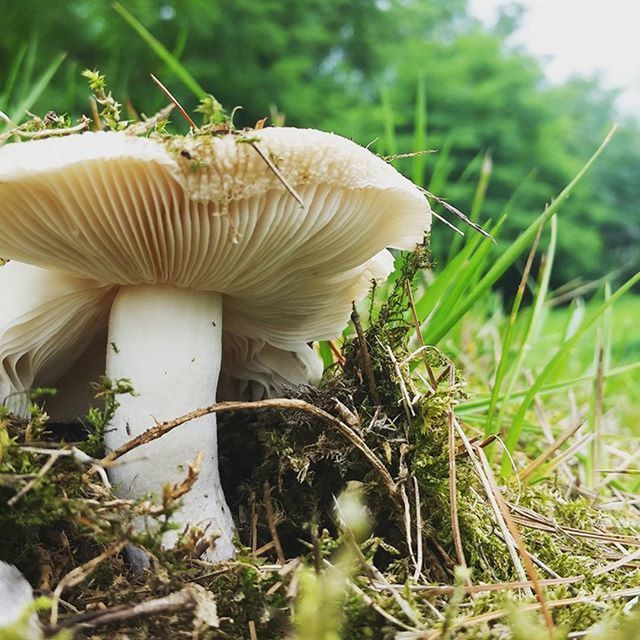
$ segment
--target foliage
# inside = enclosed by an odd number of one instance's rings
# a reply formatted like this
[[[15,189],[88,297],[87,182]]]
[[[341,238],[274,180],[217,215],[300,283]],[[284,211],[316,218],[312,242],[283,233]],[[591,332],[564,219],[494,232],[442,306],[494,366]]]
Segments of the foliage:
[[[430,147],[440,153],[424,156],[414,177],[464,210],[475,208],[476,218],[496,220],[517,190],[518,196],[502,235],[502,248],[534,219],[535,214],[573,176],[613,122],[621,119],[621,130],[589,182],[578,187],[559,220],[558,261],[553,283],[597,277],[638,261],[640,218],[635,204],[639,198],[640,130],[636,122],[616,115],[613,94],[602,89],[594,79],[575,79],[558,88],[547,86],[537,61],[506,43],[518,20],[518,13],[505,14],[493,32],[482,31],[466,14],[465,1],[332,0],[319,4],[310,0],[277,2],[188,0],[178,4],[131,0],[125,6],[89,0],[57,5],[38,0],[20,4],[0,0],[0,11],[7,26],[0,39],[0,74],[13,94],[24,96],[35,109],[77,113],[86,111],[86,95],[78,78],[80,70],[99,64],[110,80],[115,94],[127,97],[127,118],[142,105],[152,113],[163,105],[163,97],[149,78],[150,71],[162,79],[187,109],[193,109],[208,88],[224,106],[244,105],[237,121],[241,127],[268,115],[284,114],[290,124],[330,129],[366,144],[378,139],[375,148],[384,155]],[[491,158],[493,168],[487,177],[486,194],[474,204],[476,178],[482,173],[483,158]],[[433,254],[440,261],[448,254],[449,236],[439,233],[434,235]],[[35,73],[49,80],[56,70],[44,101],[32,79]],[[43,64],[40,52],[67,51],[67,60]],[[513,270],[508,273],[512,287],[518,275]],[[398,167],[406,170],[408,161],[398,160]],[[31,20],[37,14],[37,34]]]

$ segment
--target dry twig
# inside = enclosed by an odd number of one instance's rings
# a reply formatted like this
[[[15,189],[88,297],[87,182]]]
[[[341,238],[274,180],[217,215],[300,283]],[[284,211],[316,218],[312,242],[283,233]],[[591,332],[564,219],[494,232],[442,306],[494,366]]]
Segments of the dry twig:
[[[339,419],[312,404],[302,400],[282,398],[284,399],[270,399],[258,401],[234,402],[221,402],[196,410],[172,420],[155,425],[111,452],[100,461],[103,466],[107,465],[138,447],[157,439],[176,428],[190,421],[212,413],[223,413],[233,411],[271,409],[302,411],[314,416],[325,423],[335,428],[361,452],[377,472],[390,495],[395,499],[397,489],[396,484],[387,469],[356,432]]]
[[[154,74],[150,74],[150,76],[153,81],[160,89],[169,100],[175,105],[182,116],[187,122],[192,130],[197,130],[198,128],[193,120],[182,106],[178,101],[168,89]]]
[[[304,201],[294,188],[289,183],[279,169],[267,154],[259,147],[255,141],[248,140],[248,142],[273,173],[279,181],[296,201],[302,209],[306,209]]]
[[[351,317],[356,333],[362,364],[362,370],[369,389],[370,396],[372,403],[376,406],[381,406],[381,400],[377,389],[370,356],[364,333],[358,312],[353,302]]]
[[[583,426],[583,422],[579,421],[572,424],[541,453],[536,459],[531,462],[518,474],[521,481],[525,480],[528,477],[541,466],[564,444]]]
[[[519,551],[528,574],[534,586],[534,590],[537,598],[551,639],[554,631],[554,624],[551,615],[547,606],[545,597],[536,571],[529,554],[526,553],[524,543],[521,534],[512,517],[509,509],[500,489],[497,484],[490,464],[483,449],[476,449],[487,478],[509,531],[513,538]]]
[[[126,134],[134,136],[139,136],[143,135],[154,128],[162,121],[167,120],[176,105],[173,103],[166,106],[153,115],[146,119],[129,126],[125,131]]]
[[[521,563],[516,549],[503,516],[488,478],[475,452],[479,450],[473,448],[462,428],[454,416],[453,424],[467,451],[468,456],[483,487],[493,511],[497,524],[501,531],[503,539],[511,557],[516,573],[521,581],[527,581],[527,576]],[[533,595],[529,589],[529,595]]]
[[[128,542],[127,539],[116,543],[107,549],[102,553],[89,561],[75,568],[68,573],[61,579],[53,593],[50,620],[50,626],[56,626],[58,617],[58,611],[61,595],[65,589],[78,585],[82,582],[106,559],[122,551]]]
[[[63,628],[68,628],[78,625],[85,627],[96,627],[111,624],[120,624],[139,617],[192,610],[196,605],[191,593],[190,585],[179,591],[160,598],[151,599],[131,606],[121,605],[95,611],[87,611],[66,619],[55,629],[56,633]]]
[[[278,562],[282,565],[284,565],[286,561],[285,555],[281,545],[280,539],[278,534],[271,499],[271,489],[269,481],[265,479],[263,487],[263,500],[269,529],[276,551]]]

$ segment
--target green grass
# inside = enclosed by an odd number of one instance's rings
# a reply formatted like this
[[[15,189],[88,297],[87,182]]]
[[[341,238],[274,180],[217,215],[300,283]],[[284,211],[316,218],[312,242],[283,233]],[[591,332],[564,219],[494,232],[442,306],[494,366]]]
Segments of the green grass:
[[[30,41],[24,43],[16,53],[7,76],[4,80],[0,95],[0,109],[9,119],[13,123],[19,123],[28,111],[44,93],[53,77],[57,73],[66,57],[64,53],[56,54],[44,69],[39,69],[38,58],[39,54],[37,38],[33,37]],[[3,117],[0,121],[0,132],[9,125]]]

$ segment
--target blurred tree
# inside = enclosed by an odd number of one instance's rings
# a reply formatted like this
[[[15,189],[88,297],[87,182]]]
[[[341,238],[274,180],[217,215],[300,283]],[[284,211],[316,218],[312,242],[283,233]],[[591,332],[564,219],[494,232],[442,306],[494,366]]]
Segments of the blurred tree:
[[[243,105],[236,124],[250,125],[276,107],[290,124],[330,129],[366,144],[379,139],[373,148],[384,155],[391,152],[385,139],[385,112],[380,103],[383,92],[393,115],[397,151],[410,152],[414,143],[414,114],[420,77],[426,89],[427,146],[441,151],[425,157],[426,183],[463,209],[470,210],[484,154],[491,155],[493,169],[480,219],[497,218],[517,191],[506,229],[507,239],[523,228],[576,173],[615,119],[614,95],[604,92],[596,80],[575,80],[555,89],[548,86],[537,62],[524,52],[507,46],[507,38],[516,28],[521,15],[516,4],[504,10],[492,33],[482,29],[467,13],[465,0],[125,0],[124,4],[190,71],[198,81],[228,107]],[[106,1],[94,0],[54,3],[44,0],[0,0],[3,27],[0,39],[0,89],[16,57],[24,54],[26,44],[36,39],[41,58],[28,63],[44,67],[53,55],[66,50],[69,56],[37,107],[39,111],[86,112],[88,92],[79,72],[84,68],[100,67],[117,97],[128,97],[135,111],[151,113],[166,102],[147,74],[158,75],[189,110],[197,101]],[[626,121],[595,170],[561,211],[557,279],[600,276],[628,261],[638,265],[640,217],[636,204],[640,190],[640,131],[636,122]],[[452,237],[442,227],[433,237],[438,256],[445,256]],[[399,168],[409,170],[409,161],[399,161]],[[447,163],[438,159],[449,152]]]

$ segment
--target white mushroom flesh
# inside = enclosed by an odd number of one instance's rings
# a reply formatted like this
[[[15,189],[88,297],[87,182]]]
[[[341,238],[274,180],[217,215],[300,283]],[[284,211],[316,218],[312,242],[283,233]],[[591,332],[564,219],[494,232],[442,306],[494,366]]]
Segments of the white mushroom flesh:
[[[120,396],[112,428],[105,432],[105,444],[111,451],[153,426],[153,421],[166,421],[214,403],[221,361],[222,303],[220,294],[162,285],[123,286],[116,296],[111,310],[106,365],[107,376],[112,379],[131,378],[136,394]],[[186,478],[188,463],[194,464],[200,452],[204,454],[199,464],[199,474],[180,513],[180,522],[194,525],[218,539],[209,557],[213,560],[228,558],[233,554],[233,521],[222,491],[218,469],[216,415],[209,414],[188,422],[162,437],[130,452],[115,462],[110,471],[112,481],[122,497],[135,498],[148,493],[157,493],[162,484],[179,484]],[[180,531],[165,533],[164,544],[173,546]]]

